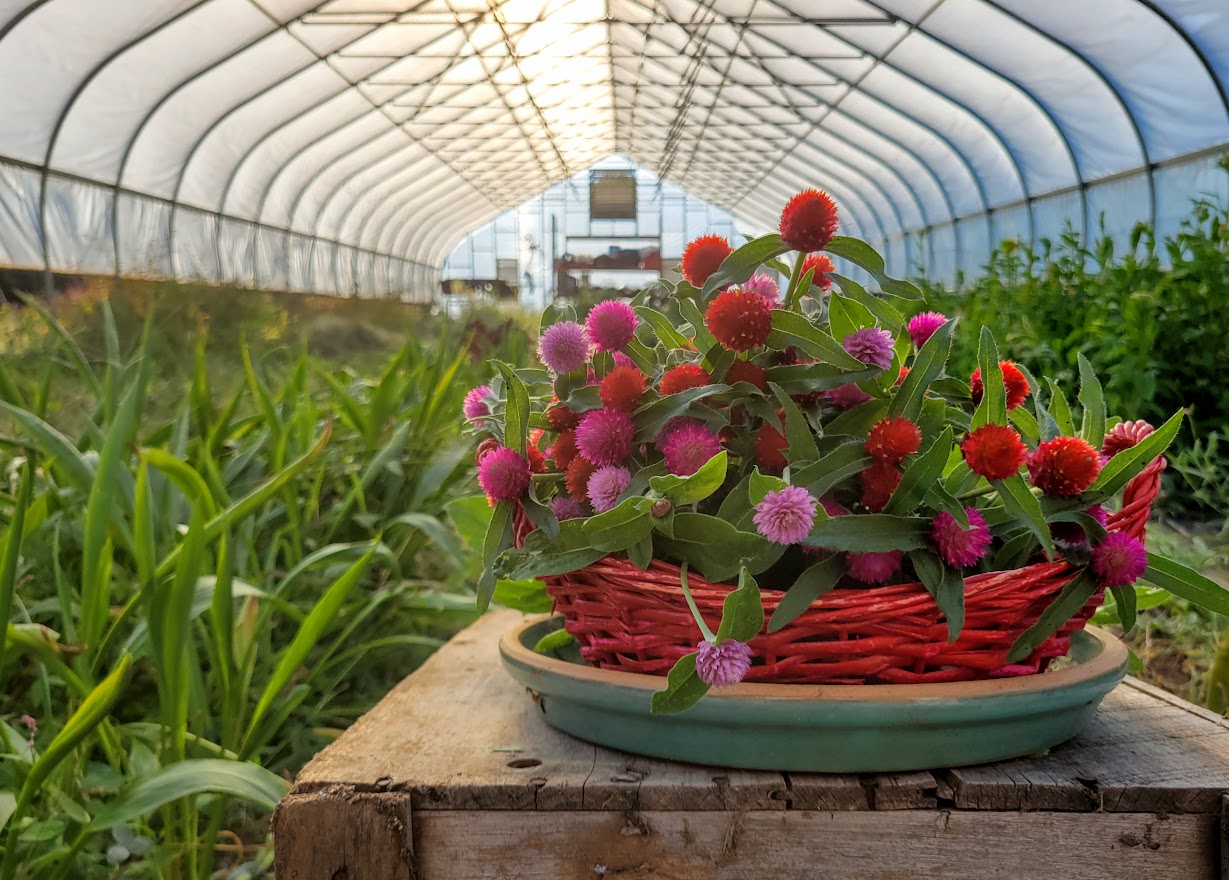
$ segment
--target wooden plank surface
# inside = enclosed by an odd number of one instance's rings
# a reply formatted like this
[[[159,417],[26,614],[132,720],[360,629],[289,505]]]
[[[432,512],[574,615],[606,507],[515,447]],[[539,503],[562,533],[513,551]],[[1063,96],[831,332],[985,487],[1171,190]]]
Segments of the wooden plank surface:
[[[1229,785],[1229,723],[1131,679],[1108,696],[1086,734],[1044,756],[977,767],[904,774],[866,775],[786,774],[695,766],[633,756],[582,742],[550,728],[526,693],[502,671],[496,650],[499,636],[523,618],[513,611],[489,613],[449,643],[303,770],[294,791],[330,790],[339,785],[361,792],[407,791],[417,818],[424,811],[502,810],[545,811],[827,811],[916,810],[947,806],[968,810],[1044,810],[1125,812],[1216,812]]]

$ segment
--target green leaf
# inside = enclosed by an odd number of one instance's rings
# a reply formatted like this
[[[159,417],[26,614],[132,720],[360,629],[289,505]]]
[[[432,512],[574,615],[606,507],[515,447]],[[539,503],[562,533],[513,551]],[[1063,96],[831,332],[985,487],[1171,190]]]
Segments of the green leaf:
[[[820,457],[818,448],[810,427],[798,406],[780,386],[770,385],[771,389],[778,399],[785,414],[785,434],[787,442],[786,457],[790,463],[816,460]]]
[[[792,475],[792,484],[802,486],[815,497],[821,497],[842,481],[859,473],[871,464],[872,460],[865,448],[865,443],[862,439],[843,443],[813,464],[807,465]]]
[[[1051,379],[1046,379],[1051,392],[1050,411],[1061,433],[1068,436],[1074,436],[1075,432],[1073,420],[1069,405],[1064,394],[1059,386]]]
[[[819,363],[770,367],[766,370],[768,382],[778,385],[791,394],[799,394],[832,389],[846,384],[866,381],[874,378],[883,372],[875,368],[852,372],[827,364]]]
[[[867,292],[863,286],[846,277],[836,273],[829,273],[829,277],[838,285],[845,296],[853,300],[869,311],[874,317],[878,325],[897,334],[904,323],[904,319],[900,312],[880,298]]]
[[[1038,540],[1046,554],[1047,558],[1054,559],[1054,548],[1051,533],[1039,500],[1032,492],[1022,476],[1017,474],[1003,480],[991,481],[1004,505],[1017,521],[1028,528]]]
[[[1060,434],[1060,430],[1056,421],[1042,401],[1039,384],[1035,378],[1025,366],[1017,364],[1017,368],[1025,377],[1028,382],[1038,429],[1038,442],[1042,442],[1052,439]]]
[[[718,643],[728,640],[748,642],[760,633],[764,624],[764,613],[759,588],[753,576],[744,568],[740,571],[738,587],[727,595],[724,601],[721,622],[716,635]]]
[[[633,414],[633,420],[637,428],[635,438],[636,442],[648,442],[654,439],[666,422],[675,417],[684,415],[694,403],[705,397],[722,392],[726,389],[721,385],[709,385],[688,389],[662,397],[641,406]]]
[[[792,345],[812,358],[851,371],[863,371],[867,366],[849,354],[834,337],[813,325],[803,315],[782,309],[773,309],[772,314],[772,327],[767,344],[773,350],[781,350]]]
[[[506,550],[499,558],[496,568],[499,575],[507,579],[520,580],[565,574],[580,569],[602,558],[607,553],[592,547],[584,532],[584,520],[573,519],[560,522],[560,538],[556,541],[551,541],[539,531],[532,532],[526,537],[523,548]]]
[[[776,476],[762,474],[756,466],[748,477],[747,490],[747,496],[750,508],[756,508],[769,492],[780,491],[790,485],[787,481]]]
[[[1148,466],[1156,457],[1164,453],[1181,427],[1185,414],[1180,410],[1163,425],[1136,445],[1114,455],[1104,467],[1088,491],[1092,493],[1102,493],[1106,495],[1114,495],[1124,488],[1126,484]]]
[[[513,449],[520,454],[524,455],[527,442],[530,408],[528,392],[524,382],[517,376],[513,366],[500,362],[492,362],[503,378],[507,396],[505,411],[504,434],[504,445]]]
[[[716,517],[690,512],[677,512],[674,518],[674,535],[672,539],[660,538],[663,550],[674,553],[700,571],[701,575],[711,582],[719,582],[737,575],[744,559],[753,556],[762,550],[768,543],[758,535],[739,531],[733,525]]]
[[[1007,662],[1016,663],[1026,658],[1041,644],[1079,611],[1093,594],[1097,592],[1098,584],[1086,568],[1073,578],[1041,615],[1036,623],[1018,638],[1007,654]]]
[[[666,475],[651,477],[649,483],[651,489],[670,499],[676,505],[687,505],[696,503],[708,497],[721,488],[726,478],[728,457],[726,451],[722,450],[693,474],[689,476]]]
[[[678,300],[678,304],[681,315],[691,326],[693,334],[693,343],[698,351],[706,351],[716,346],[716,338],[708,331],[702,314],[695,300],[685,297]]]
[[[962,629],[965,617],[964,594],[964,579],[962,573],[945,565],[939,557],[930,551],[919,550],[910,553],[909,557],[920,580],[932,597],[947,620],[949,643],[954,643],[958,638]]]
[[[51,462],[58,467],[73,486],[84,493],[88,493],[94,479],[95,469],[67,437],[49,424],[31,413],[0,400],[0,412],[6,413],[17,422],[25,434],[29,435],[34,446]]]
[[[917,354],[909,372],[889,404],[888,415],[900,416],[916,422],[919,417],[925,395],[932,382],[942,374],[949,356],[952,335],[956,322],[950,319],[930,337]]]
[[[983,388],[982,399],[975,410],[971,426],[973,431],[987,424],[1007,425],[1006,393],[996,344],[989,328],[983,326],[981,332],[978,361]]]
[[[639,306],[635,308],[636,314],[649,326],[662,344],[671,349],[687,349],[689,342],[684,335],[677,331],[670,320],[663,314],[646,306]]]
[[[1177,562],[1149,553],[1148,558],[1148,566],[1142,577],[1148,582],[1205,609],[1221,614],[1229,615],[1229,591],[1205,576]]]
[[[1081,382],[1079,394],[1079,398],[1083,411],[1081,436],[1095,448],[1100,449],[1104,440],[1106,421],[1106,408],[1102,386],[1088,360],[1082,352],[1077,355]]]
[[[915,285],[905,281],[894,279],[887,275],[885,264],[881,256],[869,245],[859,240],[845,236],[834,236],[824,248],[827,253],[847,260],[864,269],[872,275],[885,292],[909,300],[921,300],[922,295]]]
[[[25,517],[31,505],[35,475],[35,468],[32,460],[28,458],[21,472],[21,483],[10,518],[3,545],[0,549],[0,625],[7,627],[16,587],[18,571],[25,531]],[[6,638],[0,636],[0,681],[4,670]]]
[[[651,701],[651,714],[673,714],[684,711],[697,703],[709,690],[709,686],[702,682],[696,670],[697,651],[681,657],[667,676],[667,683],[664,689],[653,694]]]
[[[884,510],[888,514],[907,514],[914,510],[928,492],[936,486],[942,474],[952,449],[952,430],[948,426],[925,452],[913,459],[904,470],[901,480]]]
[[[643,497],[633,497],[624,501],[612,509],[584,520],[583,531],[593,548],[608,553],[625,550],[652,534],[653,520],[649,511],[653,501]]]
[[[496,584],[495,563],[497,557],[513,543],[513,525],[514,502],[500,501],[496,506],[487,529],[483,545],[483,570],[478,584],[477,601],[478,611],[485,611],[489,605]],[[533,575],[521,575],[520,577],[510,576],[514,579],[524,579]]]
[[[561,649],[568,647],[577,643],[576,638],[570,633],[563,629],[559,629],[542,637],[534,646],[532,650],[536,653],[546,655],[553,654]]]
[[[706,281],[701,292],[702,299],[707,300],[713,292],[724,286],[732,284],[740,284],[748,280],[766,261],[787,253],[790,249],[777,234],[770,234],[752,240],[736,249],[724,260],[719,268]]]
[[[546,591],[545,583],[536,579],[515,580],[499,579],[496,584],[492,601],[501,606],[530,614],[548,613],[553,605],[553,601]]]
[[[1135,625],[1137,612],[1137,602],[1136,591],[1133,585],[1110,588],[1114,599],[1119,621],[1125,633],[1129,633]]]
[[[803,543],[836,551],[861,552],[885,552],[916,549],[927,546],[932,523],[926,518],[893,516],[885,514],[869,514],[834,517],[816,524],[811,533]]]
[[[769,633],[778,632],[809,608],[816,599],[833,589],[846,572],[843,558],[838,554],[833,554],[813,564],[803,571],[782,599],[772,616],[768,628]]]
[[[641,571],[646,571],[652,563],[654,546],[651,535],[626,550],[629,561]]]

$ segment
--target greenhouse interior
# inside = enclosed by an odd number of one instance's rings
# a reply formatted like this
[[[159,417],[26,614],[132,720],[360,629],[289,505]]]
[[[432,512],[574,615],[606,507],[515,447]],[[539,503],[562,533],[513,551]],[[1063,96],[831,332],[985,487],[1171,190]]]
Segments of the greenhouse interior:
[[[1204,0],[0,0],[0,718],[0,878],[180,878],[865,877],[1219,878],[1228,858],[1215,828],[1229,819],[1229,103],[1229,3]]]

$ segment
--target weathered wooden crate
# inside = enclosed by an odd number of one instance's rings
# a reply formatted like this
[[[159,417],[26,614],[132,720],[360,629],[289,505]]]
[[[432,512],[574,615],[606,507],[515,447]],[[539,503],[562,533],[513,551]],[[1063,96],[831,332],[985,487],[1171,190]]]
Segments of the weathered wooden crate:
[[[487,616],[454,639],[306,768],[274,817],[278,880],[601,880],[721,880],[841,878],[879,880],[1010,878],[1014,880],[1227,880],[1229,839],[1223,823],[1229,791],[1229,722],[1131,678],[1106,699],[1087,733],[1045,756],[971,768],[884,775],[779,774],[694,766],[636,757],[584,743],[548,728],[534,704],[499,666],[496,641],[521,615],[502,612]]]

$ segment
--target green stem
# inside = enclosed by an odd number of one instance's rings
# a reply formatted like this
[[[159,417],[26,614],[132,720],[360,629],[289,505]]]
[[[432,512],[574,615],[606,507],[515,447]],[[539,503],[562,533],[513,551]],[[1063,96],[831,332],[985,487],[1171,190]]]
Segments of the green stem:
[[[717,638],[703,619],[699,611],[689,587],[687,576],[688,565],[684,561],[680,567],[680,585],[693,616],[706,640],[715,643]]]
[[[788,286],[784,298],[784,302],[786,310],[793,310],[796,303],[800,296],[798,289],[800,281],[803,275],[803,267],[807,254],[799,251],[795,261]]]

